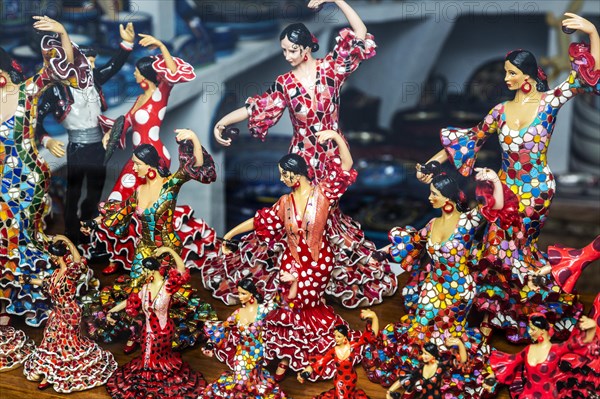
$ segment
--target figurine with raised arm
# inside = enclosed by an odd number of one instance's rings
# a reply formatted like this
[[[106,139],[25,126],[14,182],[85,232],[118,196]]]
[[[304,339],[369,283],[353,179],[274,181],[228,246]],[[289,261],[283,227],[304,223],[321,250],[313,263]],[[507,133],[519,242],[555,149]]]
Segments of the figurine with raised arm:
[[[582,93],[600,93],[600,40],[595,26],[590,21],[569,12],[562,25],[589,34],[590,44],[572,43],[569,52],[573,69],[566,80],[550,91],[545,76],[532,53],[525,50],[510,51],[505,58],[505,81],[509,89],[515,92],[515,99],[496,105],[478,126],[470,129],[445,128],[441,132],[441,139],[444,149],[430,159],[442,162],[449,160],[463,176],[472,173],[478,152],[488,138],[497,133],[502,150],[502,162],[499,177],[518,197],[522,228],[504,228],[498,223],[489,223],[478,263],[480,271],[477,277],[478,293],[474,303],[485,315],[482,331],[487,335],[495,328],[505,330],[508,339],[513,342],[528,341],[528,315],[540,311],[545,312],[555,326],[556,338],[566,338],[582,310],[582,306],[574,295],[564,292],[554,281],[542,290],[533,290],[528,283],[529,277],[547,264],[547,255],[538,248],[538,237],[544,225],[555,190],[555,181],[547,162],[547,152],[556,122],[557,113],[568,100]],[[427,183],[427,175],[418,175]]]

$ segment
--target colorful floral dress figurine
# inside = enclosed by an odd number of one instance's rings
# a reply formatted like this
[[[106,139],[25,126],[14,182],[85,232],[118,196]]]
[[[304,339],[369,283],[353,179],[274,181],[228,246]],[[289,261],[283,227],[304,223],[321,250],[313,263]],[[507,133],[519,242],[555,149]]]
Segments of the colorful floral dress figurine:
[[[332,217],[338,201],[356,177],[356,171],[352,169],[352,159],[345,141],[336,131],[324,131],[317,134],[319,141],[335,140],[338,144],[341,159],[336,157],[327,161],[329,176],[314,184],[308,178],[308,168],[303,158],[296,154],[288,154],[280,160],[279,165],[282,181],[292,189],[292,193],[282,196],[273,207],[259,210],[254,217],[242,223],[224,235],[225,242],[239,234],[254,230],[253,234],[244,237],[239,250],[225,257],[224,268],[202,268],[203,280],[207,288],[215,290],[214,295],[229,303],[234,300],[236,282],[245,276],[252,275],[265,297],[272,298],[279,288],[278,271],[288,271],[298,279],[298,294],[288,307],[275,309],[268,315],[264,335],[266,344],[265,359],[281,358],[288,362],[293,370],[299,370],[307,365],[310,356],[322,354],[333,345],[333,326],[345,323],[324,300],[325,293],[342,292],[349,297],[355,297],[359,290],[374,292],[393,292],[396,286],[395,276],[376,275],[369,269],[352,264],[349,257],[336,256],[344,247],[352,250],[354,243],[346,241],[348,236]],[[222,281],[216,288],[208,283],[215,281],[218,276]],[[361,273],[367,274],[368,284],[361,285],[364,278]],[[334,370],[330,369],[325,375],[331,376]]]
[[[21,365],[31,354],[35,347],[35,343],[30,339],[28,339],[24,332],[9,326],[0,326],[0,372],[6,372],[21,366]]]
[[[63,42],[52,36],[44,36],[41,43],[45,66],[34,76],[25,80],[21,72],[21,67],[4,50],[0,48],[0,91],[7,90],[0,129],[0,176],[2,181],[0,195],[0,260],[3,278],[0,282],[0,298],[1,308],[12,314],[27,316],[26,323],[32,326],[37,326],[48,317],[48,304],[39,288],[29,285],[23,286],[18,283],[18,276],[23,275],[41,279],[48,275],[48,257],[44,249],[43,219],[49,210],[49,196],[50,170],[47,164],[39,155],[35,142],[35,124],[37,112],[37,100],[44,87],[53,81],[61,81],[74,87],[84,88],[91,84],[91,71],[84,56],[79,52],[76,46],[71,47],[68,37],[61,24],[47,17],[38,17],[34,27],[48,31],[61,33]],[[11,105],[13,100],[16,107],[11,115],[5,112]]]
[[[269,312],[279,305],[278,301],[263,302],[262,296],[258,292],[251,279],[243,279],[238,284],[238,291],[242,308],[238,309],[224,322],[206,322],[205,329],[214,353],[219,360],[226,363],[231,370],[222,374],[216,381],[208,385],[202,397],[208,399],[216,398],[229,399],[245,399],[250,397],[265,399],[282,399],[286,397],[270,373],[263,367],[264,353],[264,342],[262,333],[265,326],[265,318]],[[289,291],[297,292],[297,282],[291,274],[283,272],[281,277],[283,281],[291,282],[292,286]]]
[[[488,169],[479,169],[476,178],[479,182],[477,192],[484,203],[470,210],[465,210],[465,196],[454,179],[445,173],[439,173],[439,163],[433,162],[423,167],[432,175],[430,201],[433,207],[442,210],[442,216],[431,220],[424,228],[417,232],[413,227],[395,228],[390,232],[391,245],[389,254],[409,272],[416,268],[404,291],[407,314],[398,321],[385,327],[375,342],[367,348],[363,364],[370,380],[388,387],[401,376],[410,374],[419,364],[419,354],[423,345],[429,341],[447,353],[446,341],[454,336],[469,353],[468,371],[462,365],[460,370],[453,370],[449,363],[446,368],[452,376],[450,386],[439,387],[446,396],[448,389],[459,386],[461,393],[453,392],[458,397],[476,397],[483,376],[489,348],[483,341],[478,329],[467,328],[467,320],[476,292],[476,286],[470,270],[471,251],[476,242],[474,237],[479,227],[485,220],[492,221],[500,219],[505,223],[518,222],[518,202],[515,195],[506,187],[502,185],[496,173]],[[425,266],[421,266],[421,254],[426,254],[430,260]]]
[[[134,150],[134,170],[147,181],[123,202],[108,202],[100,205],[100,216],[94,221],[99,228],[112,231],[117,238],[129,234],[129,225],[135,220],[141,224],[141,235],[136,246],[132,267],[128,276],[119,277],[114,286],[105,287],[100,294],[101,309],[94,307],[87,313],[96,311],[90,321],[90,336],[109,342],[121,332],[139,324],[130,317],[123,316],[119,322],[112,327],[105,324],[105,311],[134,293],[143,285],[148,273],[144,268],[141,261],[152,254],[156,248],[167,246],[181,253],[182,243],[174,225],[174,213],[178,194],[183,184],[193,179],[206,184],[213,182],[216,178],[215,166],[211,156],[202,147],[194,133],[188,130],[178,130],[177,138],[180,142],[179,154],[180,166],[176,173],[170,174],[160,161],[160,157],[152,145],[143,144]],[[211,306],[199,299],[197,292],[188,285],[182,285],[180,291],[173,293],[171,315],[175,321],[176,328],[175,347],[183,347],[193,345],[202,334],[201,324],[207,319],[216,320],[216,315]]]
[[[253,136],[265,139],[270,128],[278,122],[287,108],[294,128],[292,141],[289,152],[301,155],[309,167],[309,175],[317,183],[329,175],[328,160],[338,154],[337,145],[319,140],[315,133],[326,130],[335,130],[343,137],[338,125],[341,87],[347,79],[359,66],[361,62],[374,56],[376,46],[372,35],[368,34],[366,27],[356,12],[344,1],[334,1],[349,21],[352,29],[343,29],[337,38],[335,48],[322,59],[314,59],[312,53],[320,48],[316,38],[302,23],[292,24],[285,28],[280,36],[284,56],[292,67],[292,71],[278,77],[267,92],[248,99],[245,106],[227,115],[217,122],[213,133],[218,143],[229,146],[232,139],[223,139],[222,133],[226,126],[248,119],[248,124]],[[376,304],[395,292],[395,283],[391,287],[389,281],[395,279],[386,261],[374,260],[375,245],[366,239],[360,225],[335,207],[330,221],[344,232],[344,244],[333,248],[333,256],[354,267],[349,268],[339,276],[339,284],[329,287],[328,294],[334,296],[346,307],[351,308]],[[319,5],[311,2],[308,7],[315,8]],[[220,281],[215,280],[209,283],[218,285]],[[384,278],[386,283],[378,285]],[[351,248],[346,247],[352,242]]]
[[[588,322],[596,330],[592,342],[588,343],[582,352],[578,353],[569,353],[562,356],[559,362],[559,368],[561,372],[557,384],[558,394],[558,398],[563,399],[592,398],[600,393],[600,294],[598,294],[595,299],[593,307],[587,320],[583,318],[583,322]],[[580,339],[584,332],[585,328],[574,328],[571,339]],[[580,327],[585,327],[580,319]]]
[[[335,346],[327,351],[324,355],[320,356],[315,360],[298,375],[298,379],[301,383],[312,374],[325,377],[327,369],[335,369],[334,384],[333,388],[316,396],[312,399],[367,399],[369,398],[362,389],[357,388],[357,383],[358,377],[354,367],[359,363],[362,358],[362,352],[365,346],[374,339],[374,335],[377,335],[379,327],[377,317],[375,313],[369,310],[361,310],[361,318],[369,319],[372,324],[367,326],[366,331],[359,336],[353,339],[349,338],[349,332],[347,326],[343,325],[338,325],[334,329]]]
[[[576,334],[567,341],[559,344],[552,344],[550,340],[553,329],[543,314],[534,314],[530,316],[529,335],[535,343],[527,346],[524,350],[515,354],[509,354],[498,351],[491,352],[490,363],[493,371],[492,375],[500,383],[508,385],[511,396],[521,399],[534,399],[546,397],[558,398],[557,382],[561,379],[558,368],[559,362],[563,355],[571,353],[582,353],[593,339],[597,327],[594,321],[578,325],[585,328],[585,332]],[[582,320],[588,319],[583,315]]]
[[[144,57],[136,62],[136,80],[145,92],[137,98],[131,110],[126,114],[119,144],[124,148],[127,130],[132,130],[132,141],[134,149],[143,144],[152,145],[157,151],[165,166],[170,168],[171,156],[160,138],[160,130],[165,114],[171,91],[175,84],[192,81],[196,77],[193,66],[178,58],[172,57],[163,43],[148,35],[141,35],[140,46],[155,46],[161,49],[162,55],[155,57]],[[203,258],[209,247],[215,245],[216,233],[200,219],[193,218],[193,209],[187,205],[174,209],[175,227],[183,244],[181,254],[186,261],[192,258],[192,253],[197,258]],[[109,274],[116,272],[119,265],[128,270],[133,266],[135,250],[138,245],[136,238],[143,234],[138,224],[130,224],[129,233],[118,237],[111,231],[100,226],[92,241],[92,247],[101,248],[104,244],[110,256],[110,265],[102,272]],[[121,202],[129,199],[144,180],[138,177],[133,170],[133,163],[130,159],[123,168],[107,201]],[[113,121],[103,117],[106,127],[112,127]],[[105,143],[110,137],[106,134]]]
[[[74,244],[63,236],[55,236],[54,241],[48,249],[52,262],[60,267],[49,277],[44,278],[44,280],[32,279],[28,282],[35,284],[41,284],[51,299],[53,308],[44,331],[43,340],[24,364],[24,373],[29,380],[38,381],[43,379],[38,388],[44,389],[52,385],[55,391],[65,393],[84,390],[103,385],[118,367],[111,353],[103,350],[95,343],[80,334],[82,311],[76,300],[77,284],[81,275],[87,272],[86,260],[80,257]]]
[[[115,399],[132,399],[145,398],[166,399],[195,398],[202,394],[206,384],[202,374],[191,369],[188,363],[183,361],[180,354],[172,351],[172,343],[175,331],[175,325],[169,314],[171,296],[179,290],[183,284],[189,282],[190,275],[177,252],[167,247],[162,247],[155,250],[153,255],[157,257],[167,254],[172,258],[178,268],[162,267],[156,258],[143,261],[152,271],[153,280],[142,287],[141,291],[133,294],[125,301],[111,309],[111,313],[127,308],[128,313],[133,315],[141,309],[146,319],[142,342],[142,354],[118,369],[108,381],[106,387],[110,396]]]
[[[564,292],[554,283],[539,291],[531,290],[527,284],[528,276],[547,264],[547,255],[538,249],[537,242],[555,191],[555,181],[547,163],[547,152],[558,112],[565,103],[576,95],[587,92],[600,93],[600,64],[592,55],[600,56],[600,50],[574,42],[569,49],[573,69],[566,80],[553,90],[548,90],[544,74],[531,53],[521,50],[510,52],[505,60],[506,78],[509,89],[517,91],[515,100],[496,105],[479,125],[470,129],[447,128],[440,131],[444,150],[432,158],[442,162],[447,159],[464,175],[469,175],[475,163],[478,152],[489,137],[497,133],[502,149],[502,163],[499,177],[518,197],[522,227],[505,229],[497,223],[489,224],[480,254],[479,268],[481,272],[477,278],[478,292],[475,302],[478,309],[486,314],[486,329],[491,326],[506,330],[507,338],[513,342],[527,341],[527,319],[529,314],[540,311],[547,313],[555,325],[557,338],[566,338],[582,309],[575,296]],[[569,13],[570,18],[563,23],[592,35],[598,35],[594,26],[588,21]]]

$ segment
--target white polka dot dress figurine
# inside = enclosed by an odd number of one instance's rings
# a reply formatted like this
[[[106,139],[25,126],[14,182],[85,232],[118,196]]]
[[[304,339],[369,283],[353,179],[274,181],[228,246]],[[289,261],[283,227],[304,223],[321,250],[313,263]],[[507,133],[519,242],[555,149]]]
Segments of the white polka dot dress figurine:
[[[168,168],[171,162],[171,157],[160,138],[161,126],[165,113],[170,94],[174,84],[188,82],[194,79],[196,75],[192,66],[179,58],[172,57],[164,45],[156,39],[145,34],[139,43],[144,46],[156,46],[161,50],[162,54],[158,56],[144,57],[136,62],[135,76],[136,80],[144,91],[137,99],[133,107],[125,116],[120,142],[120,146],[124,148],[126,140],[126,132],[131,130],[133,147],[136,148],[143,144],[150,144],[156,149]],[[120,266],[126,269],[130,268],[134,249],[132,240],[125,241],[118,239],[108,231],[104,237],[95,237],[90,248],[105,247],[110,256],[110,265],[102,271],[106,274],[111,274],[117,272]],[[123,201],[130,197],[143,181],[133,172],[133,163],[130,159],[122,169],[107,201]],[[101,119],[104,130],[108,131],[115,122],[103,116]]]
[[[279,380],[288,366],[294,370],[300,370],[308,365],[310,357],[324,352],[333,345],[333,326],[346,323],[324,301],[324,294],[334,290],[342,280],[346,295],[360,297],[365,290],[382,294],[396,290],[395,276],[391,277],[378,265],[353,263],[342,247],[344,232],[336,228],[336,223],[329,223],[338,201],[346,190],[355,180],[357,173],[352,167],[352,160],[345,141],[336,131],[325,131],[317,134],[321,141],[335,140],[340,149],[341,162],[335,157],[327,162],[327,177],[314,184],[308,177],[308,167],[304,159],[297,154],[288,154],[279,161],[282,182],[293,190],[290,194],[282,196],[273,207],[259,210],[254,217],[234,228],[223,237],[227,241],[238,234],[255,230],[243,238],[239,250],[226,255],[221,268],[201,268],[205,286],[214,291],[214,295],[229,303],[236,301],[235,284],[245,274],[251,274],[256,283],[268,298],[275,296],[282,288],[277,277],[279,271],[289,272],[298,280],[298,293],[289,307],[275,309],[267,318],[264,334],[266,344],[265,357],[269,360],[277,358],[283,360],[275,376]],[[334,368],[325,371],[327,376],[333,376]]]

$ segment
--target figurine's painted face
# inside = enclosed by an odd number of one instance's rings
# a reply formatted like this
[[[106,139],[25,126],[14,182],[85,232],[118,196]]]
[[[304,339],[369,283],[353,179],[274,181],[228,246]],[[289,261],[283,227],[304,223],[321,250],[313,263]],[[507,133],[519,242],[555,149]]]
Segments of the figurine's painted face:
[[[431,183],[430,188],[430,194],[428,198],[434,209],[438,209],[444,206],[449,199],[443,196],[439,190],[437,190]]]
[[[528,332],[534,342],[536,342],[539,336],[541,336],[545,330],[542,329],[537,327],[530,322],[529,321],[528,328]]]
[[[87,58],[89,64],[92,70],[93,69],[95,68],[95,64],[96,58],[97,57],[89,56]]]
[[[279,165],[278,167],[280,174],[280,181],[284,183],[287,187],[293,187],[297,179],[297,175],[292,172],[283,170]]]
[[[435,359],[434,356],[424,349],[422,351],[422,358],[423,362],[427,364],[432,362]]]
[[[337,346],[344,345],[347,341],[347,337],[346,337],[341,333],[339,331],[335,330],[334,333],[334,339],[335,343]]]
[[[242,305],[243,305],[250,301],[253,297],[253,295],[248,291],[240,287],[237,287],[238,295],[238,297]]]
[[[138,176],[142,178],[146,177],[147,173],[150,168],[150,166],[145,163],[138,158],[134,155],[132,157],[133,165],[133,169],[134,171]]]
[[[507,60],[504,65],[505,72],[505,76],[504,80],[509,90],[515,90],[519,89],[524,82],[526,78],[530,77],[524,73],[509,61]]]
[[[296,67],[304,61],[304,56],[308,53],[308,49],[304,48],[298,44],[292,43],[286,36],[281,41],[281,47],[286,61],[290,63],[292,67]]]
[[[136,67],[134,71],[134,76],[137,84],[141,82],[145,79],[143,75],[141,73],[137,67]]]

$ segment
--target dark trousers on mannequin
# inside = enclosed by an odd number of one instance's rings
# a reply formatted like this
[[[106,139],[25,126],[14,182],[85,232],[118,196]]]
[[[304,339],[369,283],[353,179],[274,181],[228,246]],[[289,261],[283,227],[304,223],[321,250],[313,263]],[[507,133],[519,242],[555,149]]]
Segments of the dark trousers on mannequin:
[[[67,149],[67,186],[65,210],[65,232],[67,236],[76,246],[80,241],[80,220],[86,220],[94,218],[98,215],[98,205],[100,201],[106,175],[106,167],[103,165],[105,153],[102,142],[89,144],[69,143]],[[81,216],[78,218],[78,207],[81,197],[84,178],[86,182],[86,196],[81,205]]]

